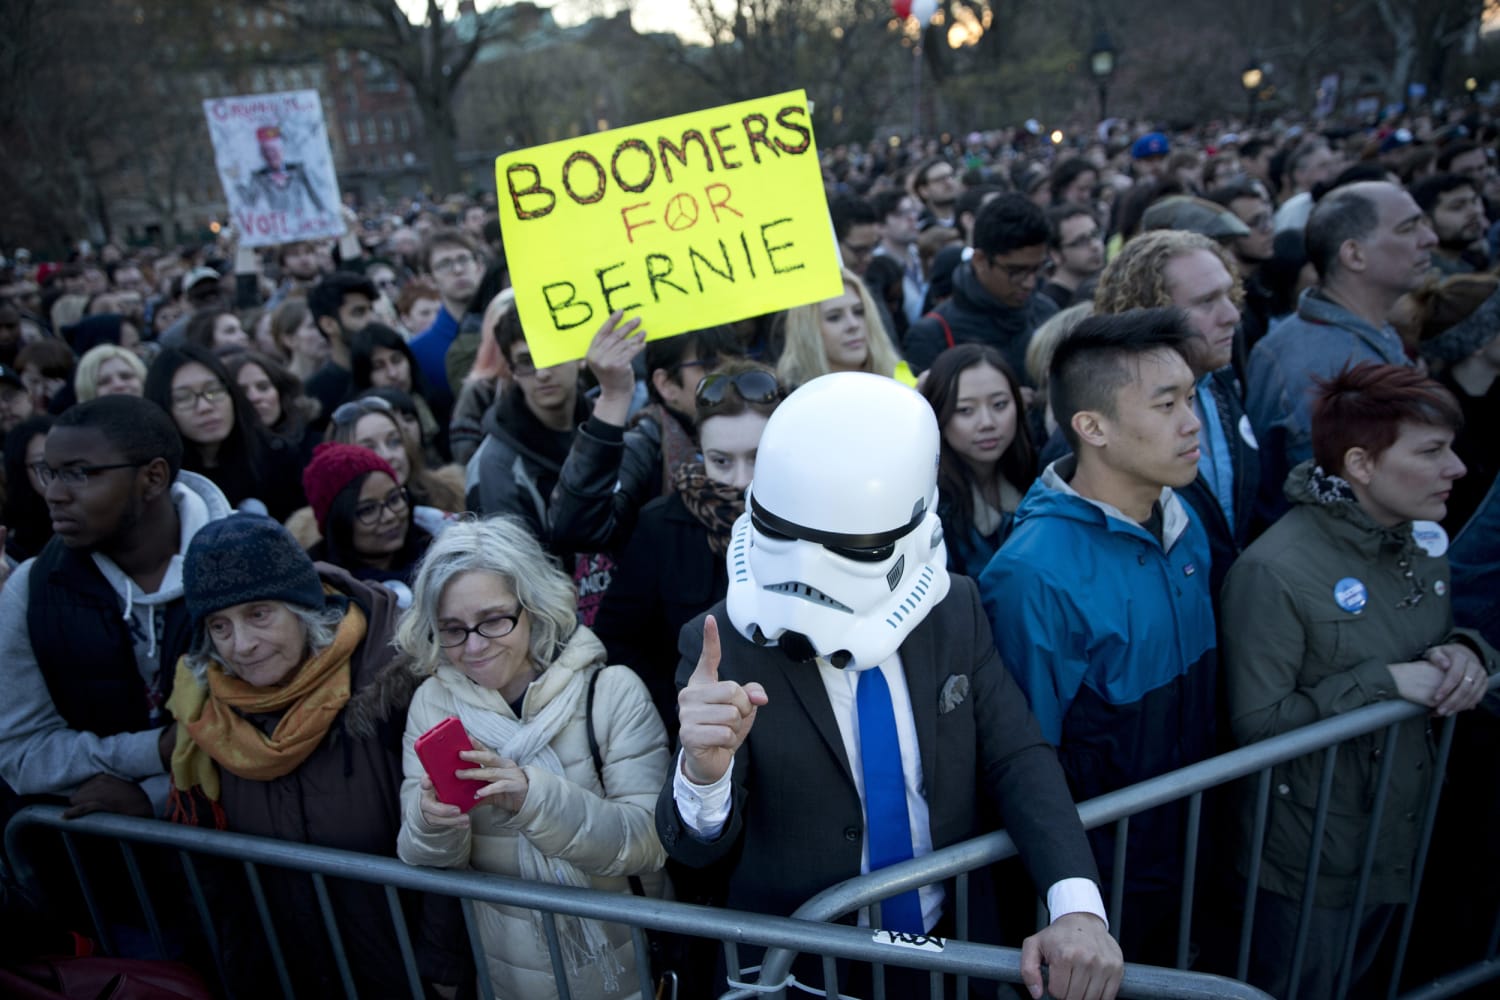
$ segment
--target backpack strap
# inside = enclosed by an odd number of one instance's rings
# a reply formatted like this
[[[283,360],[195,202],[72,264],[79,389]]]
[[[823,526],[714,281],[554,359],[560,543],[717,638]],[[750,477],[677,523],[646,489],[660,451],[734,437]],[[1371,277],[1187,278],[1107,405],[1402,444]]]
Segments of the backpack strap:
[[[951,348],[955,346],[955,339],[949,323],[946,319],[939,311],[934,310],[925,314],[923,318],[931,318],[936,320],[943,329],[947,347]]]
[[[593,717],[593,709],[598,679],[604,668],[601,667],[593,672],[588,683],[586,698],[586,734],[591,756],[601,788],[604,788],[604,768],[602,756],[596,734]],[[646,894],[642,883],[638,875],[629,875],[628,880],[632,893],[643,898]]]

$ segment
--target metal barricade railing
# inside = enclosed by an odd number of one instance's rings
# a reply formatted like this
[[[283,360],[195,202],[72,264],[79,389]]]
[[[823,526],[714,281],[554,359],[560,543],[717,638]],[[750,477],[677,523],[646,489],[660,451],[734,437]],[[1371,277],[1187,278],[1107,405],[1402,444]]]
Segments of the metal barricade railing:
[[[556,915],[572,915],[631,927],[644,997],[651,997],[645,931],[662,931],[691,937],[716,939],[722,948],[726,969],[744,970],[738,949],[750,947],[824,956],[825,969],[842,960],[1020,984],[1020,950],[954,940],[910,942],[864,928],[750,913],[477,873],[413,867],[394,859],[101,813],[65,821],[59,807],[31,806],[17,813],[4,832],[7,851],[23,884],[37,881],[22,850],[22,838],[41,827],[61,835],[96,930],[107,928],[106,905],[90,887],[77,850],[80,838],[99,837],[117,841],[153,942],[161,949],[162,929],[135,854],[139,844],[176,852],[206,943],[218,962],[218,924],[206,896],[195,859],[203,856],[235,860],[243,866],[281,987],[288,997],[296,995],[261,883],[261,868],[305,872],[313,881],[321,917],[333,946],[339,978],[348,997],[358,994],[327,887],[329,879],[383,885],[406,976],[405,989],[418,998],[423,992],[411,941],[406,931],[397,890],[410,890],[460,898],[482,997],[493,996],[474,914],[475,903],[493,903],[542,911],[559,996],[569,998],[568,980],[557,943]],[[1120,996],[1206,1000],[1212,998],[1263,1000],[1265,995],[1241,983],[1197,973],[1128,965]],[[773,992],[775,988],[743,983],[743,975],[731,983],[741,995]],[[221,966],[217,971],[227,993],[234,993]]]
[[[1081,820],[1088,831],[1114,824],[1116,836],[1111,898],[1106,902],[1113,932],[1119,933],[1129,818],[1163,805],[1188,800],[1186,842],[1176,953],[1178,969],[1187,967],[1197,869],[1197,851],[1204,793],[1256,774],[1254,826],[1234,982],[1247,978],[1255,905],[1274,766],[1310,754],[1323,753],[1321,779],[1304,885],[1316,885],[1322,837],[1330,802],[1337,747],[1347,741],[1385,729],[1381,768],[1353,911],[1362,911],[1377,849],[1376,835],[1383,812],[1399,726],[1428,710],[1398,699],[1357,709],[1098,797],[1078,806]],[[793,913],[796,918],[828,923],[868,909],[897,894],[954,878],[960,938],[964,935],[969,873],[1019,854],[1010,834],[999,830],[841,883],[814,896]],[[1412,893],[1400,926],[1387,1000],[1395,999],[1416,915],[1417,897],[1433,832],[1454,722],[1451,717],[1442,724],[1436,765],[1423,818],[1416,861],[1411,876]],[[1439,1000],[1500,977],[1500,916],[1498,912],[1485,957],[1399,998],[1403,1000]],[[768,950],[762,965],[762,983],[785,984],[799,948]],[[1303,961],[1313,893],[1304,892],[1295,953],[1290,957],[1293,984]],[[1340,968],[1338,996],[1349,988],[1359,921],[1352,921]],[[1489,679],[1489,692],[1500,690],[1499,673]]]

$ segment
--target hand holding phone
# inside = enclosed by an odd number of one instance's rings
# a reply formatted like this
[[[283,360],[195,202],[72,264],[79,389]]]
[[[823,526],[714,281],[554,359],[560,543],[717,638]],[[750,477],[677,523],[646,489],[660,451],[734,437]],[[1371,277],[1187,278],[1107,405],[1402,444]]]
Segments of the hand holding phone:
[[[468,769],[471,765],[459,756],[461,752],[474,750],[473,743],[457,717],[448,717],[417,738],[414,748],[431,782],[438,801],[458,808],[461,813],[467,813],[478,803],[474,795],[485,786],[485,782],[456,777],[456,771]]]

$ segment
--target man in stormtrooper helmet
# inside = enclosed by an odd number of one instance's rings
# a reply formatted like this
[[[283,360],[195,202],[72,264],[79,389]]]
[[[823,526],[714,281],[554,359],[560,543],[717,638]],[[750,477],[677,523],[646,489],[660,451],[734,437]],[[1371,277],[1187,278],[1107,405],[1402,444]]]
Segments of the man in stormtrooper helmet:
[[[918,394],[889,379],[861,372],[819,377],[792,394],[770,418],[760,442],[756,471],[726,556],[730,584],[726,600],[682,629],[678,672],[681,751],[657,805],[657,830],[670,856],[689,868],[712,870],[728,907],[784,915],[832,884],[985,833],[975,792],[981,777],[992,802],[1047,902],[1053,922],[1023,944],[1023,976],[1034,997],[1042,996],[1041,963],[1049,965],[1048,989],[1055,998],[1113,998],[1122,976],[1122,956],[1107,927],[1096,867],[1056,758],[995,649],[973,580],[949,575],[935,501],[939,432],[932,410]],[[941,884],[892,897],[881,904],[881,928],[915,934],[952,934],[955,916]],[[986,877],[971,880],[970,938],[994,940],[996,899]]]

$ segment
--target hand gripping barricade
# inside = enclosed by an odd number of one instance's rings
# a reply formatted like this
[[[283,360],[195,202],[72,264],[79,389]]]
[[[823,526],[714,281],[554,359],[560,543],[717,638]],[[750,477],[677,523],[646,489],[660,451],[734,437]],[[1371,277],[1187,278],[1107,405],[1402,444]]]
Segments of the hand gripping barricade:
[[[727,612],[735,628],[757,645],[777,644],[795,661],[824,657],[837,667],[871,668],[891,656],[909,633],[947,593],[946,555],[937,510],[938,425],[930,407],[920,395],[888,378],[866,373],[836,373],[817,378],[795,391],[771,416],[760,443],[754,480],[747,491],[747,507],[734,526],[728,557]]]

